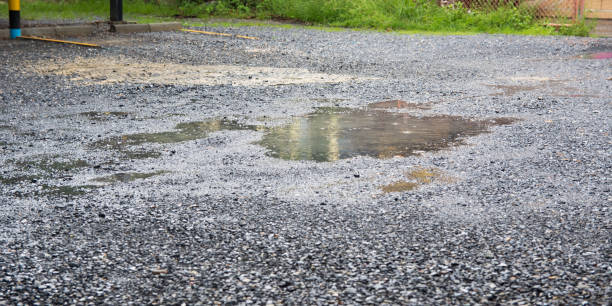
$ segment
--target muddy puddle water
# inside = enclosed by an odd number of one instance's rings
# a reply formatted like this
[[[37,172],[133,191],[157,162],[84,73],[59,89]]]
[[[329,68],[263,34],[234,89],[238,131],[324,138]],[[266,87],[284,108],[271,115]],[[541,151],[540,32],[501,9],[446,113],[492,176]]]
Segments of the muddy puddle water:
[[[510,124],[513,120],[471,120],[456,116],[441,116],[419,117],[409,114],[376,108],[354,109],[328,108],[319,108],[316,112],[296,119],[288,125],[269,129],[258,144],[270,149],[269,156],[290,160],[312,160],[320,162],[333,161],[359,156],[367,156],[379,158],[414,155],[426,151],[440,150],[456,144],[460,144],[463,138],[486,132],[491,125]]]
[[[80,115],[84,116],[90,119],[90,120],[101,121],[116,119],[124,119],[128,117],[129,113],[125,112],[100,112],[93,111],[89,112],[83,112],[78,115]]]
[[[191,122],[181,123],[177,125],[175,131],[171,131],[155,133],[142,133],[132,134],[114,137],[93,143],[93,147],[112,148],[123,152],[130,156],[137,156],[136,152],[129,151],[126,147],[150,143],[166,144],[206,138],[209,133],[224,130],[257,130],[257,126],[244,125],[232,120],[209,120],[211,121]],[[155,157],[159,156],[153,151],[145,151],[142,158]]]
[[[422,186],[436,182],[441,183],[454,183],[457,179],[448,175],[441,170],[436,168],[429,168],[417,167],[405,173],[406,180],[399,181],[380,187],[381,190],[386,193],[410,191]]]
[[[128,173],[116,173],[112,175],[104,177],[94,179],[93,181],[107,183],[125,182],[129,182],[134,181],[140,179],[144,179],[164,174],[169,173],[168,171],[155,171],[157,172],[143,173],[132,172]]]
[[[392,158],[418,154],[422,152],[439,150],[461,143],[464,138],[486,132],[490,126],[514,123],[512,118],[500,118],[492,120],[472,120],[456,116],[437,116],[421,117],[406,113],[405,109],[420,109],[426,106],[394,100],[371,104],[370,107],[359,109],[332,107],[321,107],[311,114],[296,118],[288,124],[273,128],[256,125],[246,125],[230,120],[216,120],[182,123],[177,125],[174,131],[134,134],[115,137],[96,142],[93,147],[119,150],[129,157],[132,152],[132,147],[147,143],[167,144],[206,138],[210,133],[223,130],[251,130],[264,132],[263,139],[255,143],[269,149],[268,156],[289,160],[312,160],[320,162],[334,161],[359,156],[369,156],[377,158]],[[145,153],[145,158],[154,157]]]

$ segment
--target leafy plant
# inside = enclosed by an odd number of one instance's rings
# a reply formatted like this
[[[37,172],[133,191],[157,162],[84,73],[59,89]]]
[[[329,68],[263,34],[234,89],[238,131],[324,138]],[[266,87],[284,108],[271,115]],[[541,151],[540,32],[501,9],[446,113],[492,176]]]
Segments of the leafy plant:
[[[577,35],[587,36],[593,26],[581,20],[568,27],[562,27],[557,31],[545,25],[546,22],[536,18],[533,10],[526,6],[521,7],[489,5],[467,8],[461,2],[445,7],[437,5],[437,0],[209,0],[124,0],[124,11],[125,17],[150,20],[151,16],[162,18],[178,16],[189,17],[207,17],[211,16],[266,19],[274,18],[295,20],[317,25],[340,27],[363,28],[381,30],[423,31],[436,32],[469,32]],[[51,19],[56,18],[107,18],[109,7],[109,0],[22,0],[22,17],[27,18]],[[0,12],[6,18],[8,10],[6,2],[0,2]]]

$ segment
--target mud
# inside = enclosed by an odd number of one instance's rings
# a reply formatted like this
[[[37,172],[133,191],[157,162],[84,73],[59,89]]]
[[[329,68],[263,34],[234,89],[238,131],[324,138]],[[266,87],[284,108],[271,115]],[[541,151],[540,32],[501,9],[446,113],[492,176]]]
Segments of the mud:
[[[110,138],[98,141],[91,145],[95,148],[112,148],[120,151],[124,151],[129,147],[149,143],[164,144],[175,143],[206,138],[210,133],[223,130],[257,130],[258,127],[250,125],[244,125],[234,120],[219,119],[209,121],[187,122],[181,123],[176,126],[176,131],[172,131],[153,133],[141,133],[124,135]],[[143,155],[147,155],[146,151]]]
[[[425,185],[434,183],[443,184],[451,184],[457,182],[457,178],[454,177],[447,174],[439,168],[432,168],[416,167],[404,173],[407,180],[399,181],[386,185],[380,187],[381,190],[386,193],[403,192],[414,190]]]
[[[109,183],[116,183],[123,182],[121,183],[129,182],[141,179],[144,179],[164,174],[169,173],[169,171],[155,171],[157,172],[141,173],[134,172],[124,173],[116,173],[112,175],[94,179],[92,180],[96,182]]]
[[[224,65],[196,65],[180,64],[169,62],[154,62],[132,59],[125,57],[114,58],[102,57],[80,57],[65,61],[42,61],[27,63],[26,67],[30,72],[43,75],[56,75],[65,76],[75,83],[84,84],[105,84],[128,83],[176,85],[208,85],[267,86],[314,83],[339,83],[366,79],[356,76],[310,72],[306,69],[292,68],[257,67]]]

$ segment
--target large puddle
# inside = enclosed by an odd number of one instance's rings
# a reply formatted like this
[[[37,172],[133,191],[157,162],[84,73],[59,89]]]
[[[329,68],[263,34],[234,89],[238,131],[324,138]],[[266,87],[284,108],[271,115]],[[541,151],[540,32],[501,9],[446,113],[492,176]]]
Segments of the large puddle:
[[[191,122],[181,123],[176,126],[174,131],[170,131],[155,133],[141,133],[118,136],[95,142],[93,146],[104,148],[112,148],[122,152],[127,156],[133,158],[143,157],[141,158],[159,157],[160,153],[153,151],[135,151],[128,149],[132,146],[140,145],[146,143],[156,143],[160,144],[175,143],[206,138],[210,133],[223,130],[253,130],[264,129],[257,126],[247,125],[243,125],[234,120],[220,119],[222,120],[214,120],[198,122]]]
[[[205,138],[212,132],[224,130],[254,130],[264,132],[264,137],[257,144],[269,149],[268,156],[289,160],[311,160],[321,162],[327,162],[359,156],[368,156],[378,158],[400,157],[418,154],[422,152],[440,150],[462,143],[464,138],[487,132],[490,126],[513,123],[515,119],[499,118],[491,120],[472,120],[457,116],[416,116],[406,113],[403,109],[424,107],[405,102],[394,100],[371,104],[370,107],[358,109],[331,107],[323,107],[308,115],[296,118],[288,124],[273,128],[256,125],[246,125],[230,120],[213,120],[201,122],[191,122],[178,124],[175,131],[155,133],[143,133],[120,136],[107,139],[95,143],[96,147],[115,149],[125,153],[131,152],[130,147],[147,143],[157,143],[161,144],[174,143]]]
[[[368,156],[378,158],[400,157],[418,154],[422,152],[439,150],[461,143],[464,138],[486,132],[490,126],[510,123],[514,120],[471,120],[456,116],[439,116],[419,117],[405,113],[387,111],[378,109],[352,109],[320,108],[315,113],[295,119],[288,125],[269,129],[258,144],[270,149],[269,156],[290,160],[312,160],[321,162],[332,161],[360,156]]]
[[[103,112],[92,111],[88,112],[83,112],[79,114],[88,118],[91,120],[98,121],[104,121],[120,119],[125,119],[129,116],[129,112]]]
[[[109,176],[97,178],[92,181],[107,183],[125,182],[129,182],[134,181],[140,179],[144,179],[163,174],[170,173],[167,171],[155,171],[157,172],[141,173],[134,172],[122,173],[116,173]]]

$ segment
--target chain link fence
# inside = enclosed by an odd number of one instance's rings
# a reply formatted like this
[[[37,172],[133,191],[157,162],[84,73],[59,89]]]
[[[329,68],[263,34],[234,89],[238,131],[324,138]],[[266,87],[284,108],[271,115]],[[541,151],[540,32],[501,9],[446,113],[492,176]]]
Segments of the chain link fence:
[[[554,20],[559,20],[563,19],[574,20],[583,16],[584,12],[584,0],[440,0],[439,4],[444,6],[449,5],[455,5],[460,2],[465,7],[472,10],[483,10],[488,11],[497,9],[500,7],[518,8],[532,11],[536,17],[542,18],[546,18]]]

